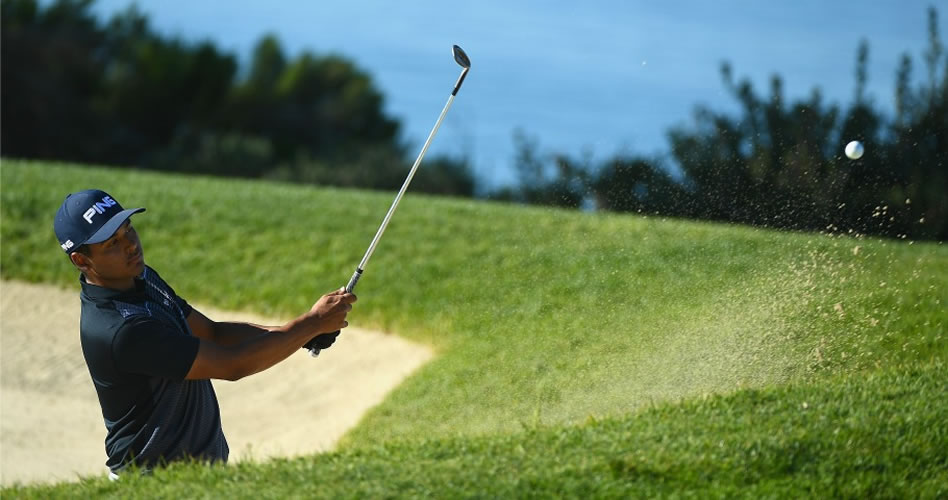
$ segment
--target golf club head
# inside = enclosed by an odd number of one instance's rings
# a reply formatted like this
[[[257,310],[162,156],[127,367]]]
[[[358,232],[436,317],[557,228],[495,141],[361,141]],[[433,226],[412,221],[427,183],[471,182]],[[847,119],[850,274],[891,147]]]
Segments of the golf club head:
[[[464,51],[457,45],[453,45],[453,54],[456,62],[462,67],[466,69],[469,69],[471,65],[470,60]]]
[[[470,68],[470,60],[464,51],[457,45],[453,45],[453,49],[452,49],[455,60],[463,69],[458,79],[452,92],[452,96],[455,96],[459,90]]]

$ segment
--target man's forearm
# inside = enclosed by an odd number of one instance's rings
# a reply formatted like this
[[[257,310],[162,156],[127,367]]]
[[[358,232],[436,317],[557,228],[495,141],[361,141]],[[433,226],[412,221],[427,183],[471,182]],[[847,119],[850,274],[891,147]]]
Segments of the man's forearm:
[[[186,377],[190,380],[214,378],[236,380],[268,368],[296,352],[311,339],[319,334],[333,332],[349,326],[346,317],[356,299],[354,295],[339,290],[322,296],[309,311],[280,327],[265,327],[248,323],[214,322],[195,310],[188,315],[187,320],[193,334],[201,339],[197,355]]]
[[[230,346],[237,345],[261,335],[269,334],[275,327],[262,326],[250,323],[236,322],[214,322],[214,336],[213,341],[219,345],[226,346]]]
[[[239,368],[238,373],[241,377],[253,374],[266,369],[285,359],[299,349],[310,338],[319,333],[313,331],[312,323],[305,321],[303,317],[299,317],[280,327],[272,327],[271,332],[256,325],[249,325],[264,331],[230,348],[236,350]]]
[[[236,344],[227,346],[214,342],[212,338],[205,337],[199,347],[198,354],[187,375],[186,379],[207,379],[212,378],[230,380],[237,380],[268,368],[297,352],[302,345],[315,334],[311,328],[294,321],[285,327],[281,327],[269,332],[261,328],[255,328],[257,334],[252,334],[245,340]],[[248,328],[238,328],[238,332],[247,332]],[[229,336],[232,340],[241,334]]]

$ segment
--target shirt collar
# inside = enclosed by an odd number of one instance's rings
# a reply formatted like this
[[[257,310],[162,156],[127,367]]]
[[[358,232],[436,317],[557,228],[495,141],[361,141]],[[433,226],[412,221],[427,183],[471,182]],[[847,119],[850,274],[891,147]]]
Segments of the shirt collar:
[[[142,276],[139,276],[134,279],[135,285],[134,289],[126,291],[112,289],[88,283],[84,274],[80,274],[79,280],[82,288],[82,293],[91,299],[95,299],[114,300],[122,298],[130,298],[140,296],[145,292],[145,282]]]

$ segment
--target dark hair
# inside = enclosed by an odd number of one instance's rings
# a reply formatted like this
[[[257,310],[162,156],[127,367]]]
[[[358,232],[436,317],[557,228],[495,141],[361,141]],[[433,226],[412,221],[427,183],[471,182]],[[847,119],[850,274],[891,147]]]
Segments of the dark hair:
[[[85,244],[78,246],[78,248],[74,251],[79,253],[88,257],[91,256],[91,251],[89,245]]]

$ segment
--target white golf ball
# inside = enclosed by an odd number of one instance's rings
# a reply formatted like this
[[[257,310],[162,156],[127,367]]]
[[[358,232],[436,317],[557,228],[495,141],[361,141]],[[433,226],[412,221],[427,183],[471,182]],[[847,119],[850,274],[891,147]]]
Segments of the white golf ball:
[[[845,147],[845,154],[849,159],[856,160],[862,157],[864,152],[864,147],[860,141],[850,141]]]

